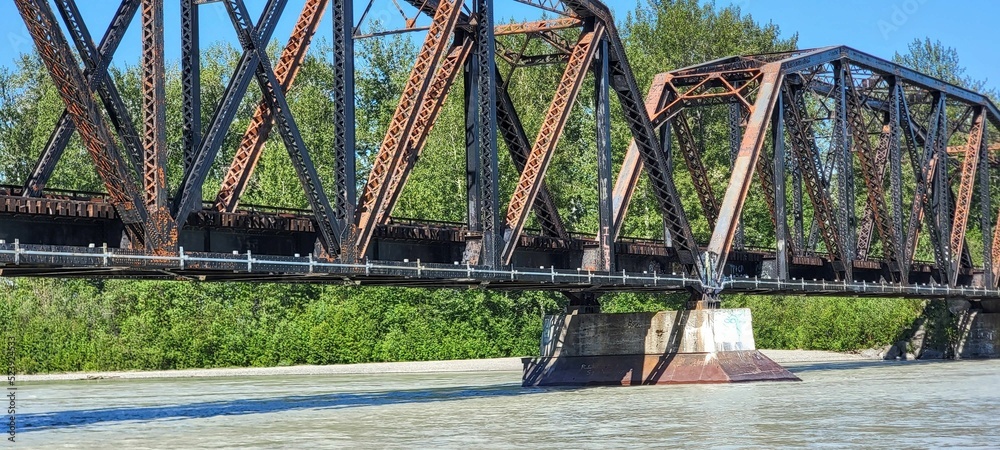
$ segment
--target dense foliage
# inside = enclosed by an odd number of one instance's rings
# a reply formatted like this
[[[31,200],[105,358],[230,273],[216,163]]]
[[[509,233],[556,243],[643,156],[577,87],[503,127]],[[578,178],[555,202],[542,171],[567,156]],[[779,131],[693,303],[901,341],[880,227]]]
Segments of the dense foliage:
[[[0,325],[17,336],[17,368],[24,372],[284,365],[517,356],[536,354],[542,315],[561,311],[565,300],[557,294],[266,284],[0,279]],[[771,52],[796,48],[796,36],[783,40],[776,25],[760,25],[733,5],[723,8],[696,0],[650,1],[623,15],[620,26],[640,86],[647,86],[657,73],[733,54]],[[897,300],[748,297],[734,296],[725,305],[753,308],[758,344],[763,347],[851,350],[892,343],[922,310],[921,302]],[[63,107],[38,57],[25,55],[11,68],[0,68],[0,184],[19,183],[25,179]],[[456,87],[450,97],[393,215],[464,222],[465,204],[462,90]],[[365,179],[417,49],[409,38],[390,37],[360,41],[356,53],[361,60],[357,75],[359,183]],[[597,192],[593,97],[581,94],[546,178],[571,231],[595,233]],[[331,126],[333,85],[328,43],[316,42],[288,98],[323,182],[328,185],[333,171]],[[290,207],[308,206],[279,138],[271,136],[243,202]],[[559,66],[516,71],[507,81],[529,136],[535,135],[552,94],[561,70]],[[203,51],[203,122],[208,122],[239,54],[232,46],[220,43]],[[99,190],[103,188],[79,139],[74,137],[49,186],[79,190]],[[180,181],[180,75],[176,63],[167,69],[168,135],[171,165],[168,178],[173,189]],[[634,198],[624,233],[634,236],[657,237],[662,233],[661,220],[648,186],[642,185]],[[252,89],[205,184],[205,199],[213,196],[259,95]],[[619,294],[601,299],[606,312],[651,311],[681,306],[682,296]],[[944,72],[959,75],[956,55],[929,43],[916,43],[909,55],[897,56],[902,62],[931,70],[944,59]],[[114,66],[112,72],[134,117],[140,116],[140,68],[134,64]],[[700,240],[709,232],[684,166],[676,168],[679,191]],[[729,148],[708,146],[703,154],[714,187],[721,191],[728,177]],[[772,232],[769,217],[744,215],[748,244]],[[503,202],[509,197],[517,176],[508,158],[501,158]],[[619,120],[612,129],[616,161],[620,164],[629,134]],[[522,38],[504,37],[511,48],[520,48]],[[727,133],[723,128],[704,127],[704,135]],[[593,92],[593,81],[589,79],[581,92]],[[620,116],[620,106],[613,100],[612,113]],[[3,352],[0,362],[6,364],[11,356]]]

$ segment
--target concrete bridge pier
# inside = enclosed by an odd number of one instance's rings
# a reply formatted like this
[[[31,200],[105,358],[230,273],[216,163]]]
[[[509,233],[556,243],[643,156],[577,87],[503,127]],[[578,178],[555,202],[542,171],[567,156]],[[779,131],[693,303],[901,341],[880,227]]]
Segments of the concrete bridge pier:
[[[752,317],[749,309],[691,309],[650,313],[611,314],[598,312],[584,313],[585,308],[574,307],[572,296],[569,313],[545,317],[539,358],[524,358],[522,386],[564,386],[747,382],[752,381],[798,381],[797,377],[756,350],[752,328]]]

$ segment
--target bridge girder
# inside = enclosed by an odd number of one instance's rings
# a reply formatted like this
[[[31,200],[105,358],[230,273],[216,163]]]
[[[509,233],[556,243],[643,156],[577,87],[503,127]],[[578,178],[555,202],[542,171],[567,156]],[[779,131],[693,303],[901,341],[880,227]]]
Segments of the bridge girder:
[[[128,251],[184,260],[181,247],[215,226],[233,230],[237,244],[202,244],[203,252],[247,251],[251,271],[249,236],[263,228],[287,236],[288,245],[265,248],[294,263],[293,253],[309,253],[310,270],[327,262],[354,274],[365,260],[401,261],[402,242],[425,249],[413,252],[440,263],[466,263],[468,279],[495,280],[486,269],[517,278],[517,268],[537,260],[550,262],[551,281],[567,289],[571,277],[557,276],[556,270],[611,274],[621,271],[625,288],[631,272],[680,273],[683,287],[712,297],[738,284],[733,277],[748,272],[773,281],[772,291],[792,289],[792,279],[807,276],[833,283],[875,282],[915,292],[921,283],[932,281],[955,290],[967,285],[995,290],[1000,271],[992,262],[1000,260],[1000,216],[990,197],[991,129],[1000,129],[1000,113],[986,97],[843,46],[729,57],[659,74],[643,98],[609,9],[593,0],[518,0],[562,16],[541,21],[494,25],[491,0],[472,0],[466,13],[461,0],[407,1],[432,21],[360,196],[356,198],[354,131],[354,40],[366,37],[355,33],[352,6],[326,0],[306,0],[288,43],[274,67],[264,49],[285,9],[286,0],[269,0],[255,23],[241,0],[223,2],[244,51],[204,133],[200,118],[199,1],[182,2],[183,178],[168,207],[165,123],[162,0],[123,0],[97,47],[72,0],[55,2],[83,63],[81,69],[47,1],[15,1],[67,107],[25,185],[1,189],[0,220],[33,218],[58,229],[62,210],[106,237],[123,233]],[[403,233],[391,216],[448,97],[464,71],[468,223],[416,226]],[[574,235],[558,210],[559,199],[545,185],[545,176],[586,78],[595,75],[600,227],[594,235]],[[334,183],[328,197],[286,99],[328,8],[334,24]],[[278,130],[311,209],[293,212],[302,221],[286,221],[241,202],[271,129]],[[113,211],[45,188],[73,132],[79,132],[105,184]],[[143,45],[143,125],[136,127],[106,69],[133,16],[141,10]],[[509,89],[512,72],[545,64],[566,65],[534,143],[529,142]],[[211,209],[203,207],[202,188],[253,80],[263,93]],[[662,240],[639,245],[621,234],[643,172],[664,225]],[[616,179],[611,181],[610,94],[616,93],[631,138]],[[519,178],[504,217],[500,215],[497,138],[504,140]],[[26,231],[24,239],[6,232],[0,239],[18,241],[17,248],[0,256],[21,263],[31,245],[73,246],[86,238],[49,242]],[[721,171],[706,141],[711,120],[721,120],[727,133],[720,146],[732,152],[731,166]],[[754,240],[774,249],[748,251],[747,214],[766,214],[773,230],[754,230]],[[675,179],[674,148],[679,151],[698,203],[682,198]],[[973,214],[978,214],[984,243],[981,254],[973,254],[966,241]],[[507,45],[516,36],[540,40],[549,50],[534,55]],[[454,231],[463,235],[454,249],[440,240]],[[541,233],[524,232],[533,211]],[[821,239],[805,239],[808,221]],[[903,199],[907,183],[916,186],[911,198]],[[511,68],[504,78],[498,59]],[[262,267],[282,266],[269,259]],[[636,260],[632,251],[650,254]]]

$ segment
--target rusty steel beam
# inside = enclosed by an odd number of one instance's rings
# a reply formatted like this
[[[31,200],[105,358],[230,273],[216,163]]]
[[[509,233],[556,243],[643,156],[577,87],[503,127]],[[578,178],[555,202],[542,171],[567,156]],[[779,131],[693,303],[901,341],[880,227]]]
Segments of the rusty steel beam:
[[[148,213],[148,219],[145,225],[145,242],[147,251],[157,254],[174,254],[177,243],[177,231],[167,203],[167,183],[166,112],[165,77],[163,0],[142,0],[141,14],[142,36],[142,98],[144,118],[143,129],[143,183],[145,190],[145,206]]]
[[[242,0],[225,0],[225,7],[234,26],[244,51],[256,54],[256,66],[253,73],[261,90],[263,99],[268,103],[268,107],[274,111],[277,128],[287,150],[315,220],[323,256],[334,256],[341,251],[340,245],[342,228],[340,223],[334,219],[334,212],[322,185],[296,122],[291,113],[284,91],[280,86],[266,52],[266,45],[258,38],[255,26]]]
[[[967,148],[962,162],[958,196],[956,198],[950,237],[951,265],[949,284],[956,285],[962,258],[956,258],[955,255],[961,255],[964,249],[966,230],[980,155],[986,152],[983,139],[986,126],[986,115],[985,108],[977,107],[974,112],[968,136]],[[987,171],[978,175],[987,177],[991,175]]]
[[[433,78],[433,69],[445,51],[450,37],[455,29],[461,10],[461,0],[445,0],[439,3],[430,28],[406,83],[382,144],[378,152],[355,214],[355,227],[347,255],[349,259],[357,260],[365,254],[374,232],[380,207],[390,195],[391,178],[405,157],[407,148],[418,116],[418,108],[423,102]]]
[[[708,222],[709,228],[713,228],[717,222],[719,207],[709,179],[707,171],[701,158],[701,152],[696,143],[685,114],[681,111],[671,123],[685,163],[690,175],[704,214]]]
[[[727,120],[730,155],[730,164],[729,169],[732,170],[732,167],[738,155],[742,134],[741,121],[742,123],[742,106],[738,103],[730,101],[728,109]],[[745,245],[743,225],[742,220],[738,226],[734,240],[734,246],[741,251]],[[775,217],[775,212],[773,206],[769,209],[773,217]]]
[[[967,154],[967,146],[947,146],[947,154],[955,156],[963,156]],[[991,152],[1000,152],[1000,144],[991,144],[986,147],[986,151]]]
[[[899,272],[897,265],[901,258],[897,251],[899,243],[895,239],[884,192],[883,179],[887,164],[889,139],[888,135],[883,137],[877,150],[873,150],[868,133],[868,126],[862,113],[862,101],[850,71],[845,69],[846,105],[847,126],[852,139],[854,153],[858,155],[862,176],[866,189],[868,204],[866,210],[871,212],[875,226],[880,236],[884,255],[890,266],[890,272]],[[858,237],[859,248],[863,248],[866,254],[871,241],[871,235],[863,236],[866,228],[862,227]],[[860,250],[857,257],[863,260]],[[893,128],[888,127],[888,132]]]
[[[135,169],[140,164],[138,159],[140,143],[131,118],[118,91],[113,82],[108,76],[107,70],[114,55],[139,7],[140,0],[123,0],[113,17],[98,47],[94,49],[89,32],[73,0],[59,0],[57,4],[59,12],[66,22],[71,25],[69,29],[85,64],[85,75],[90,89],[98,93],[109,115],[109,119],[121,138],[132,151],[126,153]],[[43,151],[30,175],[24,184],[23,197],[39,197],[50,179],[76,128],[72,121],[68,112],[64,110],[50,136]]]
[[[389,197],[380,205],[376,223],[381,225],[387,223],[392,212],[396,205],[407,180],[426,145],[427,140],[455,81],[462,70],[472,50],[474,42],[469,36],[454,43],[436,70],[426,96],[419,108],[418,116],[410,138],[410,143],[405,149],[406,154],[402,162],[389,180]]]
[[[553,31],[572,28],[578,28],[583,26],[583,21],[577,18],[564,17],[562,18],[546,19],[535,21],[513,23],[495,26],[494,31],[494,36],[505,36],[510,35],[539,33],[545,31]]]
[[[744,203],[748,194],[755,167],[765,140],[767,126],[781,92],[783,75],[779,64],[770,64],[762,67],[763,77],[757,93],[757,97],[751,111],[747,126],[726,192],[721,205],[719,220],[714,228],[710,242],[705,251],[708,260],[706,264],[712,278],[708,280],[716,287],[720,286]]]
[[[894,145],[898,147],[898,124],[893,124],[886,114],[875,155],[873,164],[876,170],[878,183],[883,183],[889,166],[889,160],[890,146]],[[858,247],[857,256],[859,260],[866,260],[869,256],[870,249],[873,242],[873,235],[875,228],[875,211],[871,208],[865,208],[858,233]],[[894,209],[890,215],[893,221],[900,213]]]
[[[126,226],[131,244],[137,248],[145,246],[143,225],[147,219],[143,198],[134,178],[134,172],[129,170],[119,150],[112,139],[106,124],[89,90],[86,78],[73,57],[69,45],[61,31],[47,0],[16,0],[15,3],[35,44],[36,49],[49,72],[72,121],[76,126],[114,205],[119,216]]]
[[[234,212],[243,193],[245,192],[273,126],[274,113],[267,105],[266,100],[261,100],[235,154],[227,174],[223,179],[215,203],[216,209],[225,212]],[[296,23],[278,62],[275,66],[275,75],[281,87],[287,93],[291,89],[304,61],[312,39],[318,29],[330,0],[307,0]]]
[[[531,146],[515,107],[507,89],[501,87],[504,83],[497,73],[497,101],[497,122],[499,134],[504,140],[513,163],[519,174],[523,172]],[[569,240],[570,236],[566,230],[552,196],[543,180],[534,207],[535,214],[544,235]]]
[[[533,205],[554,151],[590,66],[594,59],[596,46],[604,34],[604,24],[595,24],[592,29],[584,31],[575,47],[563,74],[555,95],[544,118],[536,139],[510,201],[506,218],[508,230],[501,259],[504,264],[510,264],[529,212],[529,207]]]

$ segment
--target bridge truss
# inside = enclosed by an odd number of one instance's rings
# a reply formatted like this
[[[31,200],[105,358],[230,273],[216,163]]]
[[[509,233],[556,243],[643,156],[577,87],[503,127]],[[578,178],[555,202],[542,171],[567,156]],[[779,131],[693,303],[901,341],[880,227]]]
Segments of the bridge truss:
[[[609,9],[595,0],[516,0],[556,14],[552,20],[495,25],[492,0],[409,0],[431,22],[365,184],[359,186],[355,159],[354,42],[360,38],[351,1],[307,0],[277,62],[265,52],[288,1],[269,0],[254,19],[242,0],[183,0],[181,10],[183,109],[183,175],[178,191],[168,193],[167,163],[163,0],[122,0],[100,41],[95,43],[73,0],[14,0],[66,108],[24,185],[0,187],[0,270],[3,276],[100,276],[165,279],[325,282],[427,286],[488,286],[500,289],[548,289],[586,295],[615,290],[686,291],[710,305],[723,292],[775,292],[834,295],[1000,298],[1000,217],[993,199],[990,135],[1000,129],[1000,111],[985,97],[846,47],[731,57],[658,75],[646,95],[639,88]],[[393,218],[392,212],[450,92],[462,83],[466,95],[467,223],[441,223]],[[544,179],[586,77],[594,78],[600,226],[595,236],[569,233]],[[335,142],[332,149],[307,149],[285,94],[292,86],[326,11],[332,10]],[[199,11],[207,3],[223,3],[243,52],[210,122],[201,123]],[[277,210],[240,204],[270,133],[279,134],[311,208],[301,211]],[[528,137],[497,62],[513,70],[555,64],[564,70],[534,141]],[[142,118],[132,118],[107,68],[136,14],[142,34]],[[73,133],[79,134],[106,188],[106,193],[65,192],[46,186]],[[214,200],[204,201],[202,189],[252,83],[263,93]],[[643,176],[664,220],[664,240],[634,239],[621,236],[627,210]],[[713,186],[703,140],[692,129],[704,130],[705,120],[721,120],[733,158],[724,189]],[[755,181],[773,226],[770,250],[744,246],[741,222]],[[611,121],[623,120],[633,137],[616,178],[613,173]],[[519,175],[511,200],[501,210],[499,160],[510,157]],[[504,47],[498,36],[522,35],[545,42],[549,53],[533,54]],[[332,185],[323,187],[310,154],[332,150],[336,161]],[[698,194],[698,205],[683,205],[675,181],[681,163]],[[697,216],[712,230],[708,243],[698,242],[690,221]],[[978,218],[983,245],[968,246],[969,217]],[[621,117],[611,115],[612,94],[621,106]],[[531,216],[541,229],[525,230]]]

